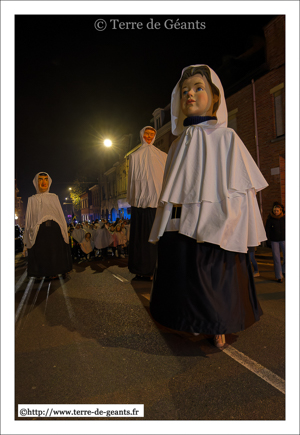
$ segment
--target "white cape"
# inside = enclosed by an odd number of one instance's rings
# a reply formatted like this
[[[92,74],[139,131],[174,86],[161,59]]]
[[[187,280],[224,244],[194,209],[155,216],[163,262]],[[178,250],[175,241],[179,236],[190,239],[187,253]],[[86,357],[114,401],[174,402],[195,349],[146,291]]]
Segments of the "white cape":
[[[30,197],[29,196],[25,219],[24,242],[25,246],[29,249],[34,245],[39,228],[42,223],[48,220],[53,220],[59,224],[64,241],[68,244],[69,242],[67,225],[58,196],[48,192],[52,181],[49,175],[47,173],[49,181],[49,187],[46,193],[39,193]],[[39,191],[37,182],[38,176],[41,172],[40,172],[34,177],[33,183],[36,188],[37,192]]]
[[[94,243],[90,240],[86,240],[85,237],[80,244],[81,250],[86,254],[88,254],[93,251],[94,247]]]
[[[105,226],[101,227],[103,228],[98,228],[94,233],[94,245],[96,249],[103,249],[109,246],[113,241],[113,237],[110,232],[109,232]]]
[[[249,152],[241,140],[233,130],[226,128],[227,110],[223,90],[221,89],[221,101],[217,114],[221,113],[221,119],[204,122],[193,126],[179,128],[177,121],[181,118],[178,113],[172,114],[173,132],[183,131],[173,143],[170,149],[165,169],[163,185],[159,204],[149,240],[155,244],[165,231],[177,231],[200,242],[207,242],[218,245],[225,250],[236,252],[247,252],[247,246],[257,246],[266,239],[265,231],[256,198],[256,192],[265,188],[268,184],[262,175]],[[180,219],[171,219],[173,204],[182,204],[181,215]],[[221,83],[213,73],[211,78],[220,90]],[[177,84],[171,98],[178,98],[179,89]],[[178,104],[174,106],[172,100],[171,105],[174,111]]]
[[[81,228],[77,229],[75,228],[72,233],[72,237],[79,243],[83,242],[82,241],[85,237],[86,232]]]
[[[155,138],[155,136],[150,144],[147,143],[143,137],[144,131],[148,128],[154,129],[153,127],[145,126],[140,132],[142,146],[136,151],[130,155],[129,160],[128,185],[127,192],[127,201],[131,206],[143,208],[149,207],[153,208],[157,207],[162,185],[164,169],[167,157],[167,154],[161,151],[153,145]]]

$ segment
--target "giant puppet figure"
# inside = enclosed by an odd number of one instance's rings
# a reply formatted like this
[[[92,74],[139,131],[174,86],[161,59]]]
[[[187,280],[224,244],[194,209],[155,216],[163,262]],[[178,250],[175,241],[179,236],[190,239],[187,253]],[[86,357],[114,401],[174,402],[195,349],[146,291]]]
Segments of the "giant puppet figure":
[[[154,275],[149,309],[155,321],[175,330],[213,335],[215,344],[221,350],[225,344],[225,334],[241,331],[258,321],[262,312],[257,297],[247,247],[259,245],[266,237],[255,193],[268,185],[247,149],[233,129],[227,128],[227,111],[224,93],[220,80],[214,71],[206,65],[194,65],[184,69],[180,80],[173,91],[171,101],[171,114],[172,134],[179,136],[173,143],[168,154],[159,205],[149,240],[158,244],[158,262]]]
[[[44,172],[40,172],[34,178],[33,183],[37,193],[29,198],[26,213],[24,237],[24,242],[25,246],[24,251],[28,251],[28,268],[27,272],[29,277],[48,277],[53,278],[66,273],[72,270],[72,263],[67,228],[66,220],[61,207],[58,196],[49,192],[52,181],[49,175]]]
[[[153,145],[156,135],[156,131],[153,127],[147,126],[140,131],[140,135],[142,146],[135,152],[130,155],[129,162],[127,201],[131,206],[131,215],[130,236],[128,266],[130,272],[136,274],[136,278],[147,277],[152,277],[155,267],[157,251],[156,246],[148,242],[150,233],[154,219],[162,184],[164,169],[167,157],[167,154],[161,151]]]

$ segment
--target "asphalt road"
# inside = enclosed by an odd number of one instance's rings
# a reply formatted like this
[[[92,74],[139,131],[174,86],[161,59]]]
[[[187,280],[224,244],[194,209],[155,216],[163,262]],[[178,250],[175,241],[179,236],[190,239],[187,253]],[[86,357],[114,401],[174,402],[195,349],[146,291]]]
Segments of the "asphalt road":
[[[213,346],[210,337],[175,333],[155,323],[149,313],[149,301],[151,282],[132,281],[133,276],[127,269],[127,259],[94,260],[73,265],[73,270],[65,280],[44,281],[39,291],[40,282],[34,282],[32,290],[25,296],[29,281],[26,275],[26,263],[19,253],[16,257],[16,312],[19,319],[16,323],[15,362],[15,392],[16,420],[25,420],[17,416],[17,404],[144,404],[144,420],[193,420],[197,421],[238,420],[276,420],[281,421],[285,419],[285,395],[283,391],[285,375],[285,284],[276,283],[271,260],[266,257],[259,258],[260,277],[255,278],[258,296],[264,313],[260,321],[245,331],[227,335],[228,348],[222,352]]]

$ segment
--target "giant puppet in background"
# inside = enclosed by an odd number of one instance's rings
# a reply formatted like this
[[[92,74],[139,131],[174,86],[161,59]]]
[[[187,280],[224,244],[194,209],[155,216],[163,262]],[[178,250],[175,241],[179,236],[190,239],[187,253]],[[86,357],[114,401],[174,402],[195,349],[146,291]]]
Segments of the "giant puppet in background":
[[[26,213],[24,237],[24,254],[28,249],[28,268],[27,272],[29,277],[56,277],[64,274],[72,270],[72,263],[67,228],[67,223],[60,204],[58,196],[49,192],[52,181],[49,175],[44,172],[40,172],[34,178],[33,183],[37,193],[29,198]]]
[[[127,201],[131,206],[131,215],[130,236],[128,266],[130,272],[136,274],[136,278],[147,277],[152,277],[155,267],[157,251],[156,246],[148,242],[150,233],[154,219],[162,184],[164,169],[167,157],[167,154],[161,151],[153,145],[157,131],[148,125],[140,131],[140,136],[142,145],[137,151],[130,155],[129,166],[127,196]]]
[[[262,313],[257,297],[247,247],[259,245],[266,237],[255,193],[268,185],[247,149],[235,132],[227,126],[227,111],[223,88],[217,74],[206,65],[196,65],[184,69],[181,78],[172,92],[171,107],[172,134],[179,136],[173,143],[168,154],[159,206],[149,240],[154,243],[158,242],[158,262],[154,275],[149,310],[156,321],[175,330],[213,335],[216,347],[221,348],[225,345],[225,334],[242,331],[259,319]]]

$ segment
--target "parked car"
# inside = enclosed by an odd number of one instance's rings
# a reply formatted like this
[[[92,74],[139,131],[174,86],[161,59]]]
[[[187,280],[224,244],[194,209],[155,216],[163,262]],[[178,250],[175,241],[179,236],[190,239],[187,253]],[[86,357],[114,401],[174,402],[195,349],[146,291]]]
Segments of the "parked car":
[[[24,247],[23,240],[23,232],[19,225],[17,224],[15,224],[15,253],[24,251],[23,250],[23,245]]]

